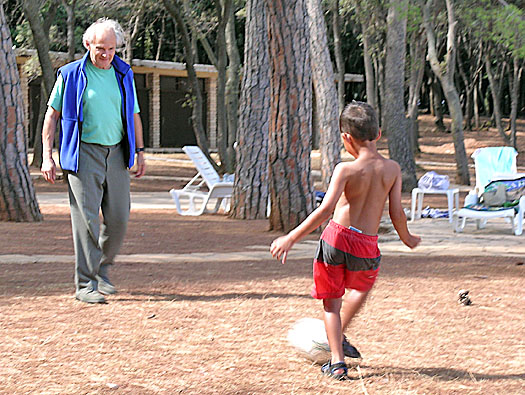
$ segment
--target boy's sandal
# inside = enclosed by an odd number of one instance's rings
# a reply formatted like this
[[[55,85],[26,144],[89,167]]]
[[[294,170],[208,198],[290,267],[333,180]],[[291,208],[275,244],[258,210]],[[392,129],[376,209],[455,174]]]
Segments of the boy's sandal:
[[[321,369],[322,373],[339,381],[343,381],[348,379],[348,374],[347,376],[348,370],[347,365],[343,362],[339,362],[332,365],[330,360],[323,365]],[[335,373],[339,371],[342,371],[342,373]]]

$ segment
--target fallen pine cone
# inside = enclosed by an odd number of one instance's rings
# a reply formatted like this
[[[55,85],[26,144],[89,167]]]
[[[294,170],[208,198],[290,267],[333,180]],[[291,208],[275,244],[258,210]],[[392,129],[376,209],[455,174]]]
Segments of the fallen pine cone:
[[[458,303],[462,304],[466,306],[471,305],[472,303],[472,302],[468,295],[469,294],[469,290],[460,290],[458,293]]]

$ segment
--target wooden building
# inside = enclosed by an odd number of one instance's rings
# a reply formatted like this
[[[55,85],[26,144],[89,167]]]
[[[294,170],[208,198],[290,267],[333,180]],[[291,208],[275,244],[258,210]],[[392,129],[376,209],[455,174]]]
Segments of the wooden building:
[[[162,61],[156,61],[133,59],[132,64],[144,131],[145,147],[155,151],[168,151],[197,143],[191,124],[191,108],[189,104],[189,88],[185,63]],[[36,50],[17,49],[16,52],[19,69],[21,86],[24,97],[25,108],[26,136],[29,147],[32,147],[35,132],[37,128],[41,92],[41,78],[37,77],[30,81],[29,74],[25,67],[30,59],[36,60]],[[216,122],[217,100],[217,71],[213,65],[195,64],[195,69],[201,85],[204,100],[203,119],[211,151],[217,150],[217,126]],[[54,65],[57,69],[67,62],[67,53],[53,52],[51,54]],[[345,74],[345,82],[361,83],[365,80],[361,74]]]

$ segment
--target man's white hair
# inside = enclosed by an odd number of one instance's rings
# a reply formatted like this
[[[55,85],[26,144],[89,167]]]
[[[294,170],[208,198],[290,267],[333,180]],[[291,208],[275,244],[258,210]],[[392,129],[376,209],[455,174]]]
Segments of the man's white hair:
[[[100,18],[90,26],[86,30],[83,35],[83,44],[86,49],[89,49],[89,44],[93,41],[96,31],[100,28],[113,30],[116,37],[116,45],[117,49],[122,48],[125,43],[125,34],[120,24],[115,20],[107,18]]]

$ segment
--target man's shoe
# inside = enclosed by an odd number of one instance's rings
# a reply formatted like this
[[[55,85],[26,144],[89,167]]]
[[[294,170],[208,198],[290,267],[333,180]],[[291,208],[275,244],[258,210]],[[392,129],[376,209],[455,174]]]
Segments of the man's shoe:
[[[103,295],[99,292],[90,288],[84,288],[77,291],[75,296],[77,300],[87,303],[105,303],[106,301]]]
[[[347,339],[343,334],[343,351],[345,356],[351,358],[361,358],[361,355],[357,348],[350,344]]]
[[[98,284],[98,290],[101,294],[108,295],[112,295],[117,293],[117,290],[113,284],[106,278],[102,278],[101,276],[97,276]]]

